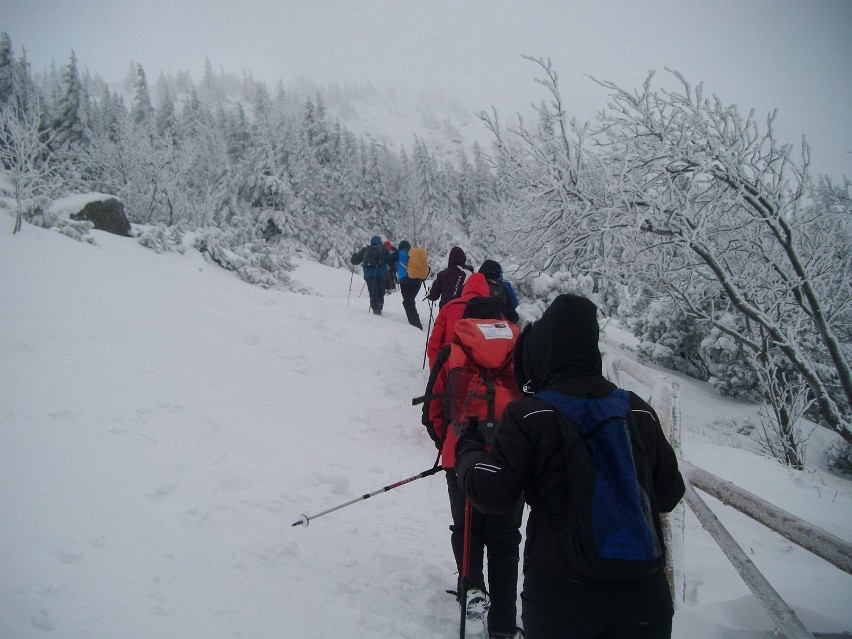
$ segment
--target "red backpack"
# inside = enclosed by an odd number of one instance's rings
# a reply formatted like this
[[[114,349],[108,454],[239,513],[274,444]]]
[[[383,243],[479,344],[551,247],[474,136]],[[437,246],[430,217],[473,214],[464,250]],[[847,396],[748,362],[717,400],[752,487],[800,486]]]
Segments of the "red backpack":
[[[513,374],[512,353],[519,331],[514,324],[501,320],[468,318],[459,320],[455,326],[455,335],[447,363],[447,380],[443,396],[445,416],[457,434],[475,419],[488,444],[492,441],[506,405],[520,396]]]

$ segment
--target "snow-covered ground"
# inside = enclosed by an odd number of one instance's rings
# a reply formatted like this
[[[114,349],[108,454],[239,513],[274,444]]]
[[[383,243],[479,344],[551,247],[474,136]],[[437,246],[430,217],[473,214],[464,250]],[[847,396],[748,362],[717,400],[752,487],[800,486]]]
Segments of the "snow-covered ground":
[[[294,279],[314,296],[259,289],[208,263],[196,251],[158,255],[129,239],[96,232],[97,247],[28,225],[13,237],[11,218],[2,216],[0,234],[0,634],[3,639],[61,638],[433,639],[457,636],[457,604],[443,591],[456,583],[448,533],[449,512],[443,476],[427,477],[313,520],[308,528],[290,526],[302,513],[312,515],[432,467],[436,453],[410,400],[423,392],[427,374],[422,367],[425,334],[407,325],[398,292],[388,297],[384,317],[369,315],[361,280],[347,272],[299,260]],[[754,454],[733,427],[754,414],[754,407],[718,397],[706,385],[662,371],[681,382],[684,458],[847,540],[852,539],[852,484],[820,471],[795,472]],[[852,577],[708,497],[705,499],[812,632],[852,631]],[[685,538],[686,601],[677,606],[674,635],[682,639],[771,636],[772,624],[711,538],[687,512]],[[419,303],[425,326],[429,309]]]

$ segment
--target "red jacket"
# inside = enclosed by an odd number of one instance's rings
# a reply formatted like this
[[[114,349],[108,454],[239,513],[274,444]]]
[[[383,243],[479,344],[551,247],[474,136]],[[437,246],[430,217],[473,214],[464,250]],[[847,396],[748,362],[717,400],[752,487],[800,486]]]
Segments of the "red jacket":
[[[488,284],[484,276],[480,273],[474,273],[467,280],[463,288],[461,296],[446,303],[439,312],[427,345],[427,353],[430,369],[434,366],[437,354],[441,347],[451,342],[455,336],[455,323],[462,318],[466,303],[472,298],[481,296],[489,297],[490,292]]]

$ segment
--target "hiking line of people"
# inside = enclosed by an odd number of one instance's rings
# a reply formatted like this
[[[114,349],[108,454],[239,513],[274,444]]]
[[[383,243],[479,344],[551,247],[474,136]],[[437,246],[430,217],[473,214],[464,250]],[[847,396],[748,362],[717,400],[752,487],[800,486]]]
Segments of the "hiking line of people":
[[[672,511],[686,491],[674,452],[652,407],[632,392],[619,388],[603,376],[596,305],[584,296],[560,294],[538,320],[518,329],[517,297],[497,261],[486,259],[475,273],[461,247],[454,247],[424,298],[439,306],[433,330],[427,332],[428,379],[424,395],[411,401],[422,406],[421,421],[439,452],[433,468],[385,489],[444,470],[450,509],[450,546],[457,568],[456,587],[448,590],[458,601],[460,638],[468,628],[487,629],[489,639],[555,639],[575,638],[670,639],[674,608],[664,568],[666,551],[660,514]],[[525,536],[521,619],[524,629],[516,626],[522,515],[525,502],[530,507]],[[410,244],[402,241],[394,253],[400,290],[411,271],[399,268],[403,250],[410,265]],[[408,283],[411,304],[426,279]],[[371,309],[382,307],[371,295]],[[370,246],[381,245],[380,237],[374,237]]]
[[[402,295],[403,304],[409,324],[423,330],[422,323],[416,307],[416,296],[430,274],[427,251],[419,247],[414,247],[406,240],[402,240],[395,249],[389,239],[382,242],[380,235],[371,237],[370,244],[356,251],[350,258],[352,265],[361,265],[370,300],[370,312],[381,316],[384,305],[384,296],[399,287]],[[473,273],[473,268],[468,263],[464,250],[457,246],[449,252],[447,268],[439,272],[423,298],[432,306],[437,302],[439,311],[450,301],[462,296],[466,282]],[[504,279],[501,265],[493,259],[485,259],[478,271],[484,277],[489,288],[489,295],[498,301],[504,318],[516,324],[520,320],[517,310],[519,302],[511,283]],[[431,308],[429,331],[434,312]]]
[[[370,309],[373,314],[382,315],[385,294],[395,289],[398,283],[401,293],[404,307],[409,324],[423,330],[422,324],[416,306],[416,296],[429,274],[427,250],[418,247],[413,248],[407,240],[401,241],[395,250],[389,240],[383,243],[379,235],[371,238],[370,244],[358,250],[349,258],[353,265],[361,265],[366,286],[369,293]]]

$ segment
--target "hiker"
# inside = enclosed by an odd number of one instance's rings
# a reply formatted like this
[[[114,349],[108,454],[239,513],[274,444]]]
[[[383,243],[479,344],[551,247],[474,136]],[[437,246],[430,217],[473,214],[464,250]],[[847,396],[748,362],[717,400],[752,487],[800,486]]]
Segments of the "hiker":
[[[491,297],[497,299],[500,304],[503,317],[512,322],[518,324],[520,318],[516,310],[519,302],[511,284],[503,278],[503,273],[501,265],[497,262],[490,259],[486,259],[479,268],[478,272],[483,274],[488,282],[490,290]]]
[[[457,444],[455,469],[462,490],[484,513],[509,509],[521,493],[531,508],[526,531],[522,620],[528,639],[562,639],[566,637],[670,638],[674,606],[663,567],[665,551],[659,513],[672,511],[685,492],[674,451],[666,439],[654,410],[634,393],[623,391],[603,377],[596,306],[584,297],[564,294],[557,297],[540,319],[523,330],[514,349],[514,372],[518,386],[528,395],[508,405],[490,451],[485,448],[483,435],[470,428],[463,431]],[[599,406],[611,401],[620,402],[629,421],[621,417],[621,431],[609,431],[626,443],[637,499],[644,492],[651,506],[637,510],[646,534],[644,548],[652,544],[655,552],[626,559],[601,558],[593,552],[582,553],[566,541],[575,529],[590,535],[592,518],[618,500],[612,492],[606,500],[593,501],[591,496],[600,459],[591,457],[591,440],[604,430],[597,427],[581,439],[571,424],[595,420],[563,417],[566,405]],[[589,513],[575,511],[580,489],[587,489]],[[571,465],[567,465],[566,438],[573,433],[573,445],[569,448]],[[636,491],[635,482],[648,488]],[[574,514],[574,527],[566,525]]]
[[[398,280],[404,307],[409,324],[423,330],[422,324],[416,306],[416,297],[424,281],[423,272],[409,272],[410,265],[414,271],[414,264],[410,264],[411,258],[410,252],[412,249],[410,244],[406,239],[399,243],[398,248],[392,258],[396,265],[396,276]],[[428,275],[428,266],[425,273]]]
[[[519,496],[506,512],[484,514],[475,508],[471,509],[467,582],[462,585],[466,499],[459,486],[454,469],[457,423],[476,417],[482,425],[488,420],[497,423],[506,404],[519,396],[512,369],[512,351],[519,329],[503,319],[498,304],[488,297],[474,297],[465,304],[463,316],[457,324],[458,332],[453,342],[441,348],[431,372],[426,390],[422,421],[441,454],[441,463],[445,471],[452,519],[451,544],[460,580],[457,598],[462,603],[461,592],[466,589],[463,606],[468,619],[478,621],[487,615],[488,638],[507,638],[522,637],[517,628],[517,592],[520,534],[523,506]],[[487,552],[488,581],[487,588],[483,570]]]
[[[480,273],[471,275],[461,290],[461,294],[448,302],[439,312],[435,320],[434,326],[427,343],[427,353],[430,369],[434,366],[436,356],[441,347],[451,342],[455,335],[455,323],[462,317],[466,303],[471,299],[478,296],[489,297],[489,288],[484,276]]]
[[[439,310],[449,301],[461,295],[464,284],[473,271],[472,267],[466,264],[466,255],[460,247],[456,246],[452,248],[449,254],[447,268],[439,272],[425,298],[432,302],[439,301]]]
[[[370,245],[364,247],[352,255],[351,263],[355,265],[362,264],[363,276],[369,292],[370,300],[370,310],[377,315],[381,315],[383,308],[385,289],[385,282],[390,255],[382,243],[380,236],[376,235],[371,238]]]
[[[396,266],[397,254],[397,250],[389,240],[385,240],[383,245],[388,251],[390,255],[390,259],[388,265],[388,269],[385,286],[386,294],[396,290],[397,282],[397,270]]]

